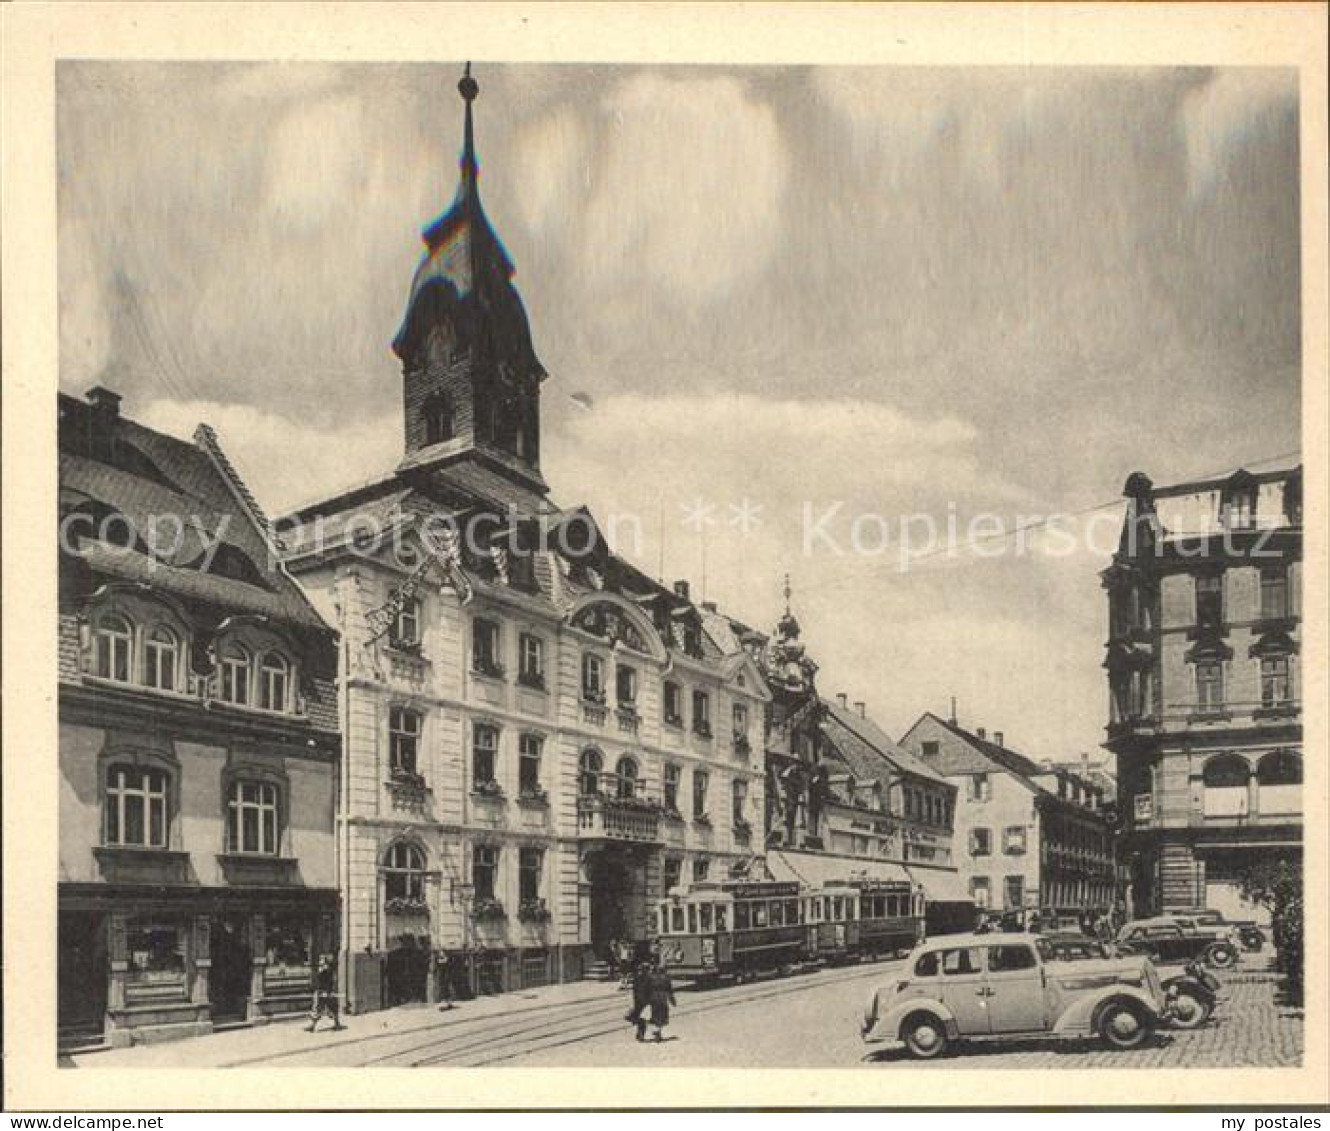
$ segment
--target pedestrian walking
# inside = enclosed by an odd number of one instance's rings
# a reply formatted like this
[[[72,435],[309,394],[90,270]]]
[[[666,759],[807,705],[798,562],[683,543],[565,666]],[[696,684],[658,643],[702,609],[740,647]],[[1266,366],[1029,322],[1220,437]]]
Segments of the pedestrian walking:
[[[650,1001],[651,983],[653,968],[651,963],[645,960],[637,962],[634,968],[631,985],[633,1001],[629,1011],[624,1018],[636,1027],[636,1041],[644,1041],[647,1025],[646,1011]]]
[[[673,984],[667,969],[659,964],[653,968],[648,981],[651,1016],[650,1020],[654,1031],[654,1041],[662,1042],[664,1030],[669,1023],[670,1007],[676,1004],[674,993]]]
[[[441,949],[436,952],[436,976],[440,1001],[439,1011],[446,1011],[454,1008],[454,993],[451,962],[447,951]]]
[[[336,968],[332,956],[324,955],[320,959],[314,978],[314,992],[309,1024],[307,1028],[307,1032],[314,1032],[319,1021],[326,1015],[331,1017],[334,1031],[342,1030],[344,1026],[340,1023]]]

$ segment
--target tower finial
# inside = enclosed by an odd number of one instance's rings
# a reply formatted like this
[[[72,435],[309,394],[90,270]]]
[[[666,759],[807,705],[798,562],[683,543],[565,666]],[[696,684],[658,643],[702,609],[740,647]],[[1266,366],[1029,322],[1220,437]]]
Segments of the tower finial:
[[[472,104],[478,95],[479,89],[478,83],[471,75],[471,62],[465,64],[464,75],[458,84],[458,90],[465,103],[464,144],[461,162],[461,169],[464,189],[470,189],[474,184],[478,167],[475,155],[473,125]]]
[[[790,601],[792,592],[789,572],[784,574],[784,587],[783,591],[785,602],[785,612],[787,616],[791,613]]]

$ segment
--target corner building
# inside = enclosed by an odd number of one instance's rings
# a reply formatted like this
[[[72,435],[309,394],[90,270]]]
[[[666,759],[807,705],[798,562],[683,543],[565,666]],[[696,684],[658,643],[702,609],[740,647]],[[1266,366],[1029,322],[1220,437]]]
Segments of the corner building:
[[[539,389],[544,378],[509,261],[481,206],[473,132],[474,82],[469,75],[458,85],[466,105],[460,184],[452,207],[423,233],[427,250],[414,278],[403,325],[393,345],[403,370],[404,456],[390,475],[292,514],[284,523],[288,569],[343,634],[341,664],[346,754],[340,822],[345,900],[344,962],[348,1004],[358,1012],[443,995],[442,976],[463,996],[573,980],[604,971],[612,939],[646,939],[651,904],[680,882],[746,873],[759,850],[764,803],[761,729],[768,692],[749,652],[709,631],[684,582],[664,587],[612,553],[588,511],[555,506],[540,471]]]
[[[1127,512],[1118,552],[1101,578],[1109,601],[1106,655],[1110,713],[1105,748],[1115,755],[1126,859],[1135,914],[1208,907],[1242,919],[1254,915],[1239,897],[1243,874],[1255,861],[1275,855],[1299,862],[1302,854],[1301,595],[1302,547],[1302,469],[1298,467],[1254,474],[1241,470],[1227,478],[1157,488],[1140,472],[1127,479]]]

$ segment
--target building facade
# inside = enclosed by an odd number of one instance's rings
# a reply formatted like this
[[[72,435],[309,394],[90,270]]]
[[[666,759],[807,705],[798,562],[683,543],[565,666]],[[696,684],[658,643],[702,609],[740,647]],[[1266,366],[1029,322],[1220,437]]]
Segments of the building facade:
[[[539,395],[543,376],[508,260],[479,203],[472,119],[476,85],[468,75],[459,86],[466,105],[461,181],[453,206],[425,232],[426,249],[394,348],[402,362],[405,452],[396,470],[373,483],[307,508],[286,520],[287,566],[341,631],[346,753],[343,822],[347,998],[356,1010],[439,997],[445,975],[459,994],[493,992],[583,977],[608,960],[612,940],[647,938],[650,905],[678,883],[746,871],[759,849],[763,793],[761,728],[767,692],[749,652],[718,646],[684,582],[665,587],[611,552],[590,513],[555,507],[540,471]]]
[[[206,1032],[219,1022],[261,1022],[272,1016],[307,1009],[315,959],[336,950],[338,909],[333,836],[339,745],[335,698],[335,636],[277,564],[264,517],[206,425],[188,443],[149,430],[120,415],[118,395],[99,387],[85,401],[59,397],[59,762],[58,1013],[62,1043],[124,1044]]]
[[[1108,601],[1109,632],[1104,665],[1108,676],[1110,713],[1105,746],[1115,757],[1134,913],[1207,906],[1237,917],[1251,917],[1239,896],[1243,871],[1263,855],[1278,853],[1300,861],[1302,844],[1300,657],[1302,522],[1301,467],[1255,475],[1242,471],[1224,479],[1157,488],[1139,472],[1126,481],[1127,512],[1118,552],[1102,578]]]
[[[1042,767],[1007,747],[1000,732],[990,742],[984,729],[971,733],[952,721],[926,712],[900,740],[902,746],[956,785],[958,790],[955,822],[957,863],[976,906],[995,912],[1049,911],[1104,914],[1116,906],[1114,837],[1099,787],[1066,770]]]

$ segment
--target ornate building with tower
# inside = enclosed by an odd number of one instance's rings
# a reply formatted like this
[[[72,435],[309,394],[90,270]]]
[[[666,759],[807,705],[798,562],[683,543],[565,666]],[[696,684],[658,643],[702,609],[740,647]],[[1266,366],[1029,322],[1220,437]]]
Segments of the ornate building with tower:
[[[481,206],[473,125],[477,84],[468,74],[458,86],[466,106],[460,182],[452,207],[423,233],[426,247],[393,348],[402,363],[404,454],[396,468],[378,480],[301,510],[283,523],[287,567],[342,633],[342,708],[346,745],[338,826],[345,913],[343,968],[350,1006],[360,1010],[441,996],[441,952],[456,993],[493,992],[585,977],[609,959],[612,939],[645,939],[651,903],[680,882],[746,873],[762,848],[763,790],[762,725],[768,693],[755,659],[712,611],[694,604],[686,582],[664,587],[612,552],[588,511],[557,507],[540,472],[540,366],[509,259]]]
[[[1243,872],[1253,861],[1275,853],[1301,860],[1302,820],[1301,630],[1302,470],[1297,467],[1258,474],[1240,471],[1227,478],[1158,488],[1140,472],[1128,478],[1126,516],[1117,554],[1102,578],[1108,601],[1107,674],[1110,712],[1105,747],[1115,755],[1126,864],[1135,914],[1209,906],[1237,919],[1253,914],[1239,898]]]

